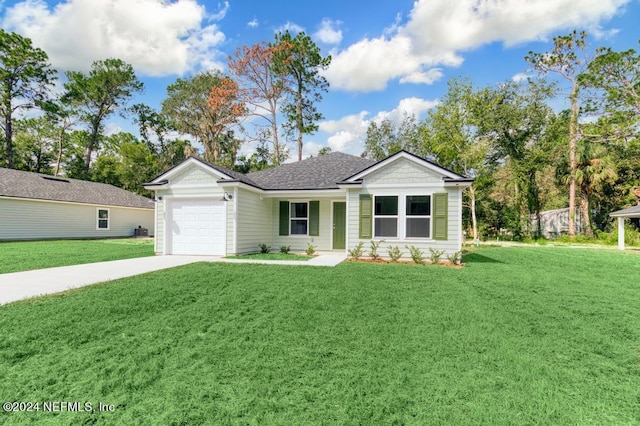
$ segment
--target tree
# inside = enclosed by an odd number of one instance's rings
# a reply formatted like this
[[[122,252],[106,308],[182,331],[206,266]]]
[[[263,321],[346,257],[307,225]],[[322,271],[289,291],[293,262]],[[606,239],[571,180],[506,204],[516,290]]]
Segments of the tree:
[[[368,125],[365,143],[365,150],[362,154],[362,157],[379,161],[403,149],[409,150],[418,145],[418,137],[419,127],[417,122],[415,116],[405,114],[401,123],[397,126],[388,118],[383,119],[379,124],[373,121]]]
[[[322,100],[322,92],[328,90],[329,84],[327,80],[318,73],[330,66],[331,56],[322,57],[318,47],[309,36],[302,31],[293,38],[289,32],[276,34],[273,46],[280,46],[281,48],[275,50],[273,57],[273,64],[276,74],[280,75],[287,84],[286,90],[288,95],[282,109],[287,118],[285,125],[289,133],[296,133],[298,152],[298,161],[302,160],[303,140],[303,134],[312,134],[319,129],[317,123],[323,116],[314,105]]]
[[[241,129],[238,121],[248,113],[247,109],[243,102],[238,99],[239,90],[237,85],[231,78],[224,76],[212,89],[207,102],[214,118],[211,124],[211,129],[215,134],[218,141],[219,151],[227,155],[227,164],[230,168],[235,164],[237,152],[241,143],[235,138],[233,128]],[[215,152],[216,160],[220,152]]]
[[[49,90],[55,79],[55,71],[50,68],[47,55],[43,50],[33,47],[31,40],[14,33],[9,33],[0,28],[0,113],[2,117],[2,128],[4,132],[4,162],[8,168],[12,168],[14,160],[13,145],[13,118],[17,111],[31,109],[35,107],[47,97]]]
[[[415,151],[419,154],[436,160],[439,164],[465,176],[482,179],[488,170],[487,162],[489,151],[488,139],[481,133],[479,125],[479,111],[487,105],[480,105],[481,94],[474,89],[472,83],[467,79],[454,79],[449,81],[448,90],[438,106],[430,110],[420,129],[420,144]],[[465,190],[471,214],[473,238],[476,241],[479,237],[476,210],[476,183]]]
[[[66,91],[62,98],[64,102],[71,106],[82,122],[86,123],[89,129],[89,136],[84,154],[85,170],[89,171],[93,153],[99,149],[105,119],[118,110],[123,109],[126,104],[136,92],[141,92],[143,88],[143,83],[139,81],[132,66],[119,59],[109,59],[94,61],[88,75],[81,72],[73,71],[66,72],[67,82],[63,85]]]
[[[569,137],[569,235],[574,237],[575,233],[576,178],[576,172],[577,168],[576,157],[577,142],[580,136],[579,131],[579,115],[580,111],[579,98],[579,75],[585,71],[590,61],[586,57],[586,41],[587,33],[573,31],[570,35],[554,37],[554,47],[551,52],[537,53],[531,52],[524,58],[538,71],[543,74],[555,73],[567,80],[571,86],[569,97],[570,104]]]
[[[54,126],[46,117],[42,116],[36,118],[28,118],[15,120],[15,161],[14,165],[17,169],[41,173],[50,174],[52,170],[51,166],[54,161],[56,154],[56,148],[57,132]]]
[[[280,129],[278,123],[278,113],[285,94],[285,88],[289,86],[283,80],[283,75],[275,72],[273,64],[274,55],[283,50],[284,45],[269,46],[264,43],[259,43],[250,47],[242,46],[235,51],[233,56],[229,56],[228,65],[230,72],[235,76],[239,88],[238,93],[240,100],[246,104],[249,110],[249,115],[257,117],[265,121],[267,125],[260,125],[256,131],[256,140],[270,140],[273,146],[273,161],[276,165],[281,163],[285,149],[279,138]]]
[[[183,134],[190,135],[203,145],[205,160],[215,163],[225,154],[223,146],[228,135],[229,126],[235,125],[238,117],[231,119],[223,114],[221,110],[215,110],[208,104],[214,87],[220,89],[228,84],[229,78],[218,72],[209,71],[197,74],[187,79],[178,79],[172,84],[167,87],[167,97],[162,104],[162,112],[169,120],[170,125]],[[234,150],[230,157],[234,157],[240,143],[226,148]],[[220,91],[224,92],[224,88]]]

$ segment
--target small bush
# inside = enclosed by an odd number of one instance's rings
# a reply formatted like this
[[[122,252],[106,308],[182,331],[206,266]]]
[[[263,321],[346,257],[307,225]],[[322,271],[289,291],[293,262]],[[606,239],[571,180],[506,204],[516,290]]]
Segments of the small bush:
[[[380,246],[385,240],[384,239],[377,242],[373,240],[371,240],[370,245],[370,249],[369,256],[373,258],[374,259],[379,259],[380,257],[378,250]]]
[[[349,249],[348,251],[349,255],[355,259],[356,259],[360,258],[363,254],[363,247],[364,243],[361,241],[353,248],[355,249]]]
[[[417,264],[423,264],[424,262],[424,258],[422,250],[412,245],[413,246],[404,246],[409,250],[412,260]]]
[[[429,248],[430,254],[430,260],[432,264],[439,264],[443,255],[444,253],[445,255],[445,250],[437,250],[433,248]]]
[[[287,254],[290,252],[290,246],[284,246],[284,245],[280,247],[280,253]]]
[[[389,246],[387,252],[392,261],[397,262],[403,255],[398,246]]]
[[[312,256],[316,253],[316,249],[315,246],[310,243],[307,243],[307,247],[305,251],[305,252],[308,256]]]
[[[447,255],[447,259],[450,260],[448,261],[455,265],[460,265],[462,262],[462,251],[456,251],[456,252],[450,255]]]
[[[260,253],[261,253],[265,254],[270,252],[271,250],[271,246],[266,245],[268,244],[261,243],[258,245],[260,249]]]

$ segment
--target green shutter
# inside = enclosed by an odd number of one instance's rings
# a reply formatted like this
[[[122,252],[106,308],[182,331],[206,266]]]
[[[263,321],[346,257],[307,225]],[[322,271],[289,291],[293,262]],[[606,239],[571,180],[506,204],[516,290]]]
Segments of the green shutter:
[[[360,206],[359,215],[359,238],[364,239],[372,239],[372,198],[370,194],[360,194],[360,198],[359,202]]]
[[[448,240],[448,193],[437,193],[433,195],[433,218],[434,222],[433,229],[433,240]]]
[[[280,201],[279,206],[279,236],[285,236],[289,235],[289,201]]]
[[[319,201],[309,201],[309,236],[319,236]]]

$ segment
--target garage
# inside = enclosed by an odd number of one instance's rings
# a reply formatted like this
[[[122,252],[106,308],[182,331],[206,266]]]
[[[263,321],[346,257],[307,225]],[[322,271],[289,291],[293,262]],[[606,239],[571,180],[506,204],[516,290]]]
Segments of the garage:
[[[167,239],[166,254],[195,255],[226,255],[226,239],[226,217],[225,202],[218,199],[173,199],[168,204]]]

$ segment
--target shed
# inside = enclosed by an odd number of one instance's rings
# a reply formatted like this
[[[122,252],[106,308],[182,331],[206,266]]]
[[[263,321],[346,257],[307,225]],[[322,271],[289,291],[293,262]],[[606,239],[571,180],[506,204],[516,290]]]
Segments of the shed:
[[[625,249],[625,235],[624,224],[625,218],[640,218],[640,205],[636,205],[628,208],[616,211],[609,215],[617,219],[618,231],[618,247],[621,251]]]

